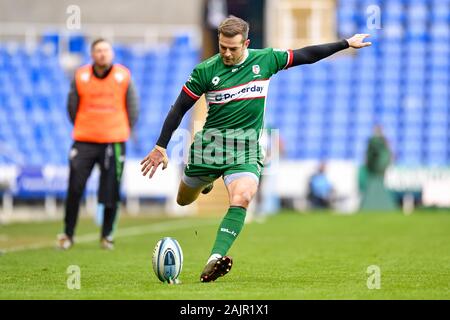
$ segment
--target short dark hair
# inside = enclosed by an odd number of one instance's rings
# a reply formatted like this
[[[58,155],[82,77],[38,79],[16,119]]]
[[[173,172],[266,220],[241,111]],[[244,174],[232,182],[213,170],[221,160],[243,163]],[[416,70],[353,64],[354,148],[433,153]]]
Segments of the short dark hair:
[[[247,40],[248,38],[249,28],[249,24],[245,21],[242,19],[232,15],[231,15],[227,18],[219,25],[218,30],[218,35],[222,34],[223,35],[227,37],[233,37],[240,34],[243,36],[243,41]]]
[[[105,42],[110,44],[110,42],[104,38],[97,38],[92,42],[91,47],[91,53],[94,50],[96,45],[102,42]]]

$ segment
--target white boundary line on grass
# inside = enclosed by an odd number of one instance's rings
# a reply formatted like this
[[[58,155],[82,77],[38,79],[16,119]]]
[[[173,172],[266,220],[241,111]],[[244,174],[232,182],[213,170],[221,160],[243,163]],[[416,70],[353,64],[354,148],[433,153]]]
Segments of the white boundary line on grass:
[[[171,231],[184,229],[205,226],[216,224],[218,222],[208,221],[209,222],[199,221],[193,225],[189,220],[176,220],[174,221],[167,221],[148,225],[122,228],[118,230],[114,237],[117,238],[122,238],[166,231]],[[0,249],[0,252],[4,254],[23,251],[32,250],[55,247],[56,249],[56,241],[48,242],[14,247],[7,249]],[[91,233],[75,237],[75,244],[92,242],[99,241],[99,237],[98,233]]]

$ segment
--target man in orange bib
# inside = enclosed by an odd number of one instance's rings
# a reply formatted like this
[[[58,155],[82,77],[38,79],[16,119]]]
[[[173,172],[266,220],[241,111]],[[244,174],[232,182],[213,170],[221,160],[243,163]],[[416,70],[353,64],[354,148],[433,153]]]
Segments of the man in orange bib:
[[[138,108],[137,94],[128,69],[120,64],[113,64],[114,53],[111,44],[103,39],[96,39],[91,46],[91,56],[93,60],[93,64],[83,66],[77,69],[68,97],[68,109],[71,121],[74,125],[73,134],[74,143],[70,151],[70,170],[69,183],[65,208],[64,233],[58,235],[58,246],[62,249],[69,249],[74,243],[74,236],[80,201],[84,191],[87,180],[95,164],[100,166],[100,184],[98,192],[98,200],[104,207],[103,222],[100,241],[102,248],[113,249],[113,240],[112,235],[120,197],[120,184],[125,158],[125,143],[129,137],[131,129],[137,120]]]

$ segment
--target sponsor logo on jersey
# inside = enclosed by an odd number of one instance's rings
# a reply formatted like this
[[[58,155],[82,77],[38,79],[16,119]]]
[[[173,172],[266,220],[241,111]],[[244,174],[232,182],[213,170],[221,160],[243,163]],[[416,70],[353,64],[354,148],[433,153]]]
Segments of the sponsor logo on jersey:
[[[212,79],[212,83],[216,86],[218,85],[220,81],[220,77],[216,76]]]
[[[234,87],[226,89],[214,91],[210,91],[206,93],[206,99],[208,103],[213,104],[222,104],[227,103],[234,100],[241,100],[263,98],[267,96],[269,81],[268,79],[266,80],[259,80],[253,81]]]

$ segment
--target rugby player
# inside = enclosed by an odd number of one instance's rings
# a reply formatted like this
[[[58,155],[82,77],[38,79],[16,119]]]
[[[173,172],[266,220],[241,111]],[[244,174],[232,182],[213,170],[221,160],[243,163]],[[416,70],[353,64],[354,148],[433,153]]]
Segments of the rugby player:
[[[197,199],[200,193],[206,194],[210,192],[216,179],[222,176],[229,195],[229,207],[218,229],[216,239],[199,281],[206,282],[213,281],[229,272],[232,266],[232,258],[226,254],[242,229],[249,204],[256,193],[263,165],[263,155],[259,147],[259,137],[263,127],[265,103],[270,78],[279,71],[303,64],[311,64],[349,47],[357,49],[370,46],[371,42],[363,42],[369,34],[356,34],[348,39],[326,44],[310,46],[294,50],[277,50],[272,48],[258,49],[249,49],[250,40],[248,38],[249,26],[247,22],[235,16],[230,16],[222,22],[218,29],[219,53],[197,65],[168,113],[155,146],[141,162],[141,170],[144,177],[148,172],[151,179],[161,163],[164,171],[168,164],[166,148],[173,133],[177,128],[185,114],[204,93],[208,108],[207,118],[203,129],[196,133],[190,149],[190,157],[185,167],[178,191],[177,202],[182,206],[190,204]]]

